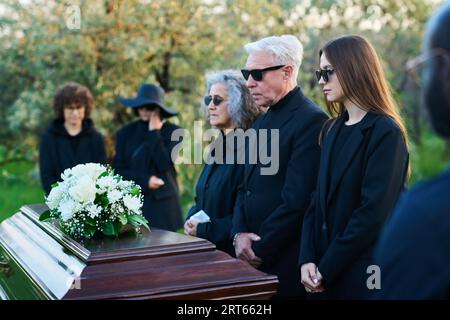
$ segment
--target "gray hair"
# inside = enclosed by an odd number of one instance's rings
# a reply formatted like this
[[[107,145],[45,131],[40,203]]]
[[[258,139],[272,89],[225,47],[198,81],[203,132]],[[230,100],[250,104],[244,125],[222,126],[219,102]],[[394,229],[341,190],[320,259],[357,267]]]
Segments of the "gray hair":
[[[216,84],[222,84],[226,87],[228,95],[228,111],[232,121],[237,128],[241,128],[245,130],[251,127],[252,124],[261,111],[252,98],[241,73],[235,70],[220,70],[222,71],[211,72],[206,75],[207,93],[208,95],[212,86]],[[202,103],[203,109],[206,115],[208,114],[207,107]]]
[[[272,36],[260,39],[260,40],[246,44],[244,47],[248,54],[262,51],[271,53],[274,59],[274,63],[282,65],[291,64],[294,66],[293,79],[296,81],[303,57],[303,46],[296,36],[290,35],[283,35],[279,36]]]

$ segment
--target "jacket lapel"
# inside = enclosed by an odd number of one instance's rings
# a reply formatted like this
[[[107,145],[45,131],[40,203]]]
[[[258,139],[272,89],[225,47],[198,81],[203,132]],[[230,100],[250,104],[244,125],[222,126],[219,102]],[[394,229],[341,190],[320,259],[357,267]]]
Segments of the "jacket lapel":
[[[338,184],[348,167],[355,154],[358,150],[362,142],[364,137],[359,127],[357,127],[351,134],[341,150],[339,152],[337,159],[337,164],[333,167],[333,171],[330,177],[328,192],[326,203],[328,204],[332,196],[335,191]]]
[[[361,121],[357,126],[348,139],[344,145],[337,158],[337,164],[334,168],[334,172],[329,176],[331,177],[326,200],[326,204],[327,206],[332,197],[339,183],[346,171],[352,160],[359,149],[364,139],[365,131],[372,126],[378,117],[378,115],[372,113],[368,113]],[[349,118],[346,116],[344,116],[341,125],[344,125],[344,119]],[[330,145],[330,151],[333,146]]]
[[[246,162],[245,169],[245,181],[250,182],[249,179],[256,168],[261,166],[259,159],[260,146],[263,142],[260,142],[260,129],[267,129],[266,135],[267,137],[266,141],[264,144],[268,151],[271,144],[271,129],[276,129],[280,130],[288,121],[292,119],[291,114],[298,106],[294,104],[295,100],[290,100],[294,102],[292,102],[284,106],[284,110],[270,111],[266,113],[258,126],[256,130],[257,136],[257,145],[250,146],[249,150],[253,148],[252,152],[257,152],[257,163],[253,164]],[[247,153],[247,159],[251,158]],[[295,99],[294,96],[290,99]]]
[[[326,135],[323,141],[320,164],[318,190],[319,193],[320,205],[323,213],[326,211],[326,200],[328,188],[328,180],[330,165],[330,159],[331,151],[337,136],[337,134],[345,121],[343,115],[336,120],[331,129],[327,134],[327,132],[322,133]]]
[[[258,149],[259,139],[258,134],[259,136],[259,130],[264,123],[265,125],[267,114],[267,113],[263,115],[262,114],[262,118],[259,123],[255,128],[251,128],[256,130],[256,143],[251,145],[247,143],[245,158],[245,170],[244,168],[245,179],[244,181],[248,183],[248,180],[253,171],[257,165],[257,164],[249,162],[252,157],[249,155],[253,153],[257,153]],[[258,158],[256,154],[256,157],[257,161],[255,162],[258,162]]]

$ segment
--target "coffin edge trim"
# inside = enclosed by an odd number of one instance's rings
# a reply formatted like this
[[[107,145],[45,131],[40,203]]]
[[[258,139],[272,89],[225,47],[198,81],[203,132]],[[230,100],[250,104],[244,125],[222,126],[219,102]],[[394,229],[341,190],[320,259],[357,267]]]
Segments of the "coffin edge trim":
[[[39,226],[45,231],[59,243],[63,246],[71,251],[74,255],[80,259],[86,264],[91,253],[91,252],[76,242],[71,238],[66,235],[53,225],[50,223],[43,223],[39,221],[39,217],[36,212],[27,206],[21,206],[20,211],[32,221]]]

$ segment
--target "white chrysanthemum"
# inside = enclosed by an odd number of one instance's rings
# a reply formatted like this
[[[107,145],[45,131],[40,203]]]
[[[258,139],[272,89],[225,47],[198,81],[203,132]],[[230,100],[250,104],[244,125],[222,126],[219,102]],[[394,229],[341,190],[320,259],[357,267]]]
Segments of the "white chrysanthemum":
[[[130,189],[134,183],[131,181],[126,180],[122,180],[118,183],[118,187],[122,189]]]
[[[63,180],[67,180],[69,177],[70,176],[72,175],[72,171],[69,167],[68,169],[65,169],[63,173],[61,175],[61,179]]]
[[[51,189],[50,193],[47,198],[46,201],[47,206],[52,210],[58,207],[60,201],[64,194],[64,190],[62,186],[58,186]]]
[[[123,201],[126,207],[131,211],[135,213],[140,213],[140,209],[142,205],[140,199],[141,198],[130,196],[132,195],[125,195],[123,199]]]
[[[81,177],[77,180],[76,184],[69,189],[69,193],[72,198],[77,201],[81,203],[89,203],[94,202],[96,194],[96,187],[94,181],[90,177],[85,175]]]
[[[101,212],[102,208],[100,206],[93,204],[88,207],[88,213],[91,218],[96,218]]]
[[[123,197],[123,195],[121,191],[115,189],[110,191],[109,191],[107,195],[108,199],[110,203],[114,203],[116,202]]]
[[[75,211],[76,204],[75,202],[71,200],[66,200],[68,201],[63,201],[60,205],[59,210],[61,214],[61,217],[64,222],[68,221],[74,215]]]
[[[113,189],[117,187],[117,181],[111,176],[105,176],[103,177],[102,177],[97,180],[97,184],[99,188],[102,193],[108,190]]]

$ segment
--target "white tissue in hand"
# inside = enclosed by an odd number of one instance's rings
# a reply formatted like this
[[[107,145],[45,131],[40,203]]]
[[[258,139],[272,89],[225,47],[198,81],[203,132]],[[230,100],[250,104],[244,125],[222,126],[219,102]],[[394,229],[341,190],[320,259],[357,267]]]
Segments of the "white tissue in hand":
[[[209,216],[202,210],[199,211],[190,217],[190,219],[196,220],[200,223],[210,222],[211,221]]]

